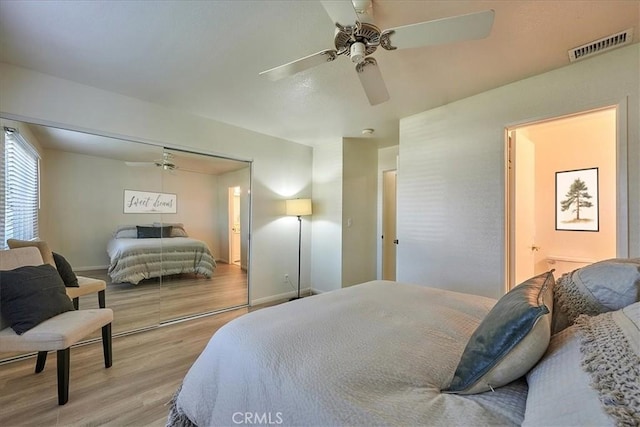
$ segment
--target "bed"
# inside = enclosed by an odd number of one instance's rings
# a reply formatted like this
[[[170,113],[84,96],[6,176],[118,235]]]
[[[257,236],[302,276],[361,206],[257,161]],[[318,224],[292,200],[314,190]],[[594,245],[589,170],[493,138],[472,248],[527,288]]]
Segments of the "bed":
[[[138,284],[140,280],[184,273],[195,273],[208,278],[212,277],[216,264],[214,259],[206,243],[200,240],[188,237],[181,224],[168,226],[120,226],[106,245],[110,261],[108,273],[113,283],[125,283]]]
[[[392,425],[579,425],[590,424],[613,425],[640,419],[640,348],[639,319],[640,258],[633,264],[624,264],[628,271],[625,291],[616,290],[615,304],[591,304],[599,309],[590,318],[562,309],[564,326],[552,322],[555,280],[551,271],[525,282],[499,300],[397,282],[375,281],[255,311],[236,319],[219,329],[189,370],[172,401],[167,426],[202,426],[252,424],[357,426]],[[623,340],[606,347],[620,349],[598,359],[597,366],[620,366],[620,360],[626,360],[627,378],[620,388],[630,392],[630,400],[598,398],[612,389],[612,383],[594,386],[576,358],[582,351],[579,328],[599,330],[599,320],[622,331]],[[508,335],[520,325],[517,303],[528,299],[527,316],[535,312],[534,318],[526,320],[525,334]],[[577,272],[575,281],[564,280],[560,287],[573,290],[561,294],[561,304],[569,305],[574,288],[585,288]],[[611,332],[588,338],[597,343],[588,352],[601,353],[597,339],[611,339]],[[483,362],[489,341],[493,360],[488,368]],[[563,352],[570,346],[573,357],[569,363]],[[582,409],[568,408],[567,402],[574,402]],[[570,378],[560,375],[556,372],[571,372]],[[517,335],[517,342],[505,344]],[[498,324],[507,321],[507,329]],[[582,390],[575,382],[579,378]]]

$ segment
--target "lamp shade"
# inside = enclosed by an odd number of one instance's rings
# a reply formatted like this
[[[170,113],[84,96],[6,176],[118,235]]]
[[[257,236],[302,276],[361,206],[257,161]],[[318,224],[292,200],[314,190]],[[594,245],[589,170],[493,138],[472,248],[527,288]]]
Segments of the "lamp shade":
[[[286,215],[297,216],[312,215],[312,203],[311,199],[292,199],[290,200],[286,200]]]

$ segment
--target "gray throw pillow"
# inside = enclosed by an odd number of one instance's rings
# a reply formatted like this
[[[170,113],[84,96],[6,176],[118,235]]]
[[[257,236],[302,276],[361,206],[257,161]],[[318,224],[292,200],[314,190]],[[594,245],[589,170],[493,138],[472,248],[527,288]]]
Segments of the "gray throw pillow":
[[[56,266],[57,270],[61,277],[66,287],[79,287],[78,279],[71,266],[69,262],[61,255],[57,253],[53,252],[53,256]]]
[[[167,238],[171,237],[172,226],[154,227],[137,226],[137,239],[148,238]]]
[[[554,284],[554,274],[550,271],[529,279],[514,288],[501,298],[483,320],[468,341],[449,387],[441,391],[448,393],[471,394],[484,392],[507,384],[523,376],[544,354],[550,341],[551,315],[553,304],[552,288]]]
[[[553,316],[552,329],[554,335],[572,324],[579,315],[584,314],[592,316],[606,312],[618,310],[640,300],[640,257],[631,259],[613,259],[597,262],[563,275],[557,282],[554,291],[554,300],[555,308]]]

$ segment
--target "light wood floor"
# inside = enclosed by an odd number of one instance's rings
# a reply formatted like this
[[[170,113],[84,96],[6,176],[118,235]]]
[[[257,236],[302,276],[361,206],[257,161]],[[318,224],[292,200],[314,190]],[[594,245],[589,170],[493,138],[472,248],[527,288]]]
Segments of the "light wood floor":
[[[45,370],[39,374],[34,374],[35,358],[0,365],[0,427],[19,426],[164,426],[168,411],[167,404],[179,386],[187,371],[215,331],[229,321],[247,313],[251,309],[243,308],[220,314],[161,327],[154,330],[113,338],[113,367],[104,369],[101,343],[97,343],[71,348],[70,390],[69,402],[61,407],[57,403],[56,352],[49,354]]]

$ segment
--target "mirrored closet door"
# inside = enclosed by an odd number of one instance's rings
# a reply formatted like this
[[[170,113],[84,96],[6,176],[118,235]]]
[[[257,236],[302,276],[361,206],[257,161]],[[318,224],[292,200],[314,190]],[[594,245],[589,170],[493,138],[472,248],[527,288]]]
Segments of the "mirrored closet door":
[[[248,288],[247,284],[250,174],[250,163],[246,162],[182,151],[165,149],[163,156],[162,188],[164,195],[177,203],[170,206],[161,214],[163,230],[163,265],[167,273],[182,272],[178,274],[165,274],[161,283],[160,302],[161,321],[165,322],[193,315],[246,305],[248,301]]]
[[[113,334],[157,327],[160,323],[248,304],[248,287],[251,163],[135,142],[28,123],[2,119],[2,124],[16,129],[40,154],[40,207],[38,217],[38,237],[48,242],[52,250],[64,256],[78,275],[102,279],[107,282],[106,305],[114,310]],[[80,308],[98,308],[96,294],[80,297]],[[193,244],[200,245],[200,249],[189,248]]]

